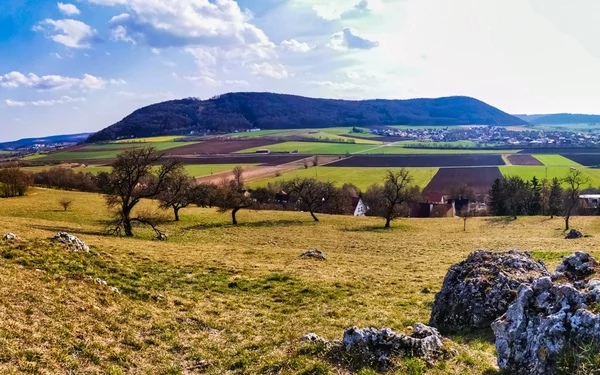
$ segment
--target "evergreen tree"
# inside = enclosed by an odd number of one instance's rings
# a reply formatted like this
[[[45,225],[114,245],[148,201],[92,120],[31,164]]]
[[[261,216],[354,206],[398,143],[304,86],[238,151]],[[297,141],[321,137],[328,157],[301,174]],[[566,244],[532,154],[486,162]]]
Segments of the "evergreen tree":
[[[539,180],[534,176],[529,185],[528,184],[529,189],[528,200],[527,208],[528,214],[533,216],[538,215],[542,212],[543,201],[542,200],[542,189]]]
[[[562,213],[563,203],[564,191],[558,178],[554,178],[552,181],[552,184],[550,188],[550,192],[548,202],[548,214],[550,214],[552,219],[555,215],[559,215]]]
[[[549,206],[550,186],[550,182],[545,178],[541,180],[540,187],[541,209],[541,214],[544,215],[548,214],[549,210]]]
[[[504,181],[501,179],[496,179],[493,184],[489,192],[490,201],[491,213],[496,216],[502,216],[506,214],[506,210],[504,186]]]

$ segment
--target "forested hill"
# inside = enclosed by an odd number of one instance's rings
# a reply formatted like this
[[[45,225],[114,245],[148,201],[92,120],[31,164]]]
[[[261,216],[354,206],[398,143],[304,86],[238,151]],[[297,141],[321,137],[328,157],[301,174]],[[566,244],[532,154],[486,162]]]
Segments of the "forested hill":
[[[564,113],[560,114],[532,115],[515,115],[518,117],[525,121],[526,121],[533,125],[550,125],[573,124],[600,124],[600,115],[576,114]]]
[[[204,101],[193,98],[163,102],[139,109],[119,122],[91,136],[87,142],[113,140],[119,138],[142,137],[176,134],[187,134],[191,131],[213,131],[224,132],[252,128],[275,129],[315,128],[344,126],[411,125],[520,125],[526,122],[478,100],[467,97],[450,97],[434,99],[386,100],[373,100],[355,101],[311,98],[289,95],[266,93],[229,93]]]

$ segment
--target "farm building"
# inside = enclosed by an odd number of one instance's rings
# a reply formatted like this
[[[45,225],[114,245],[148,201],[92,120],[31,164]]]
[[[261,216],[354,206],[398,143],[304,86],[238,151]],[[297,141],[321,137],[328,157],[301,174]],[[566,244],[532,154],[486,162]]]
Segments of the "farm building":
[[[353,198],[353,215],[356,216],[366,216],[367,208],[363,201],[360,197],[357,197]]]

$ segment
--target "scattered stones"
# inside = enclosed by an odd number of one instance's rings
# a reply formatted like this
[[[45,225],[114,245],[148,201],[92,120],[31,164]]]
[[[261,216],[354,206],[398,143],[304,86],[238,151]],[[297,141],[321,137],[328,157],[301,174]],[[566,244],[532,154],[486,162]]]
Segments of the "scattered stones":
[[[300,338],[301,343],[302,342],[308,342],[316,344],[322,344],[328,346],[332,345],[329,341],[322,337],[314,333],[309,333]]]
[[[600,315],[594,311],[590,311],[590,307],[596,307],[600,301],[600,280],[589,280],[581,291],[569,284],[554,284],[549,276],[537,280],[531,285],[522,284],[518,290],[518,297],[505,314],[492,324],[496,339],[496,347],[498,354],[498,366],[509,374],[557,374],[557,361],[562,350],[568,347],[580,348],[593,342],[600,342]]]
[[[565,239],[576,239],[584,237],[582,233],[579,231],[575,229],[571,229],[567,235],[566,234]]]
[[[156,238],[156,240],[163,241],[167,241],[168,239],[168,235],[164,233],[159,233]]]
[[[325,261],[326,259],[326,255],[321,251],[316,249],[314,250],[310,250],[306,251],[300,255],[300,257],[305,258],[312,258]]]
[[[107,282],[99,278],[95,278],[97,279],[94,279],[94,282],[101,285],[107,286]]]
[[[14,233],[8,232],[10,233],[5,234],[2,238],[3,241],[12,241],[17,239],[17,237]]]
[[[590,254],[583,252],[577,252],[574,254],[564,258],[561,264],[556,268],[556,274],[552,277],[555,281],[564,276],[569,282],[575,282],[584,280],[600,271],[600,263]]]
[[[118,289],[118,288],[112,286],[108,288],[113,292],[117,294],[121,294],[119,290]]]
[[[466,260],[452,266],[445,277],[441,291],[436,295],[431,314],[429,324],[443,331],[454,331],[472,328],[486,328],[496,319],[504,314],[516,297],[516,291],[522,283],[530,283],[536,278],[550,275],[549,271],[541,261],[535,261],[529,253],[516,250],[511,250],[507,252],[494,252],[479,250],[470,254]]]
[[[89,252],[90,250],[88,246],[82,241],[77,237],[65,232],[58,232],[53,239],[67,245],[70,250],[77,252],[82,251]]]
[[[353,327],[345,329],[343,340],[343,344],[346,351],[350,351],[361,359],[367,363],[377,364],[382,367],[386,367],[389,363],[391,357],[395,356],[406,357],[416,357],[430,364],[447,357],[449,353],[443,350],[443,345],[442,337],[436,329],[417,322],[414,327],[412,335],[399,334],[388,328],[384,328],[380,330],[373,328],[363,328]]]
[[[431,293],[431,290],[428,288],[424,288],[420,291],[422,292],[420,293],[427,294]]]

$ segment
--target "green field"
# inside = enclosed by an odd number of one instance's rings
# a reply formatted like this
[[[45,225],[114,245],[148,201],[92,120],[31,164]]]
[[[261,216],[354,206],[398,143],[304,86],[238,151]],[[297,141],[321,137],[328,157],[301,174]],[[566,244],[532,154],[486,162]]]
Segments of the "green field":
[[[183,136],[159,136],[157,137],[140,138],[130,139],[124,139],[115,141],[115,143],[121,143],[119,144],[128,143],[150,143],[169,142],[173,141],[177,139],[184,138]]]
[[[534,176],[540,180],[544,178],[551,180],[555,177],[561,179],[567,176],[571,168],[567,166],[501,166],[500,169],[502,173],[505,177],[512,176],[518,176],[526,180],[531,180]],[[593,169],[582,167],[577,167],[577,169],[583,171],[583,173],[589,180],[588,186],[584,186],[585,189],[589,186],[600,188],[600,169]]]
[[[571,160],[560,155],[531,155],[546,166],[567,167],[572,167],[570,166],[578,167],[582,166],[578,164]]]
[[[126,144],[122,143],[98,144],[89,145],[75,151],[65,151],[49,154],[40,159],[42,160],[55,161],[78,160],[107,159],[115,158],[117,154],[127,149],[153,146],[158,151],[163,151],[179,147],[195,144],[200,142],[180,142],[168,141],[166,142],[140,143],[134,143]],[[83,150],[91,150],[89,151],[81,151]]]
[[[346,182],[354,184],[364,191],[371,185],[375,183],[382,183],[387,170],[396,170],[399,168],[373,168],[341,167],[310,167],[312,168],[298,170],[282,174],[280,177],[276,177],[253,181],[250,183],[250,187],[266,186],[267,184],[279,181],[291,179],[295,177],[314,177],[321,181],[330,181],[334,183],[338,186],[342,186]],[[438,170],[438,168],[405,168],[410,171],[413,180],[413,184],[423,188],[429,183]]]
[[[361,133],[352,133],[352,127],[337,127],[335,128],[304,129],[286,130],[264,130],[252,132],[247,132],[228,134],[233,137],[248,138],[273,137],[302,137],[326,140],[327,139],[336,140],[353,141],[358,144],[382,144],[378,141],[365,139],[353,138],[353,136],[367,138],[378,137],[370,133],[369,129],[365,128],[360,128],[365,132]]]
[[[196,177],[207,176],[218,173],[222,172],[231,171],[237,166],[241,166],[244,168],[258,165],[260,164],[245,164],[241,165],[237,164],[216,164],[212,165],[185,165],[184,167],[187,173],[191,176]]]

